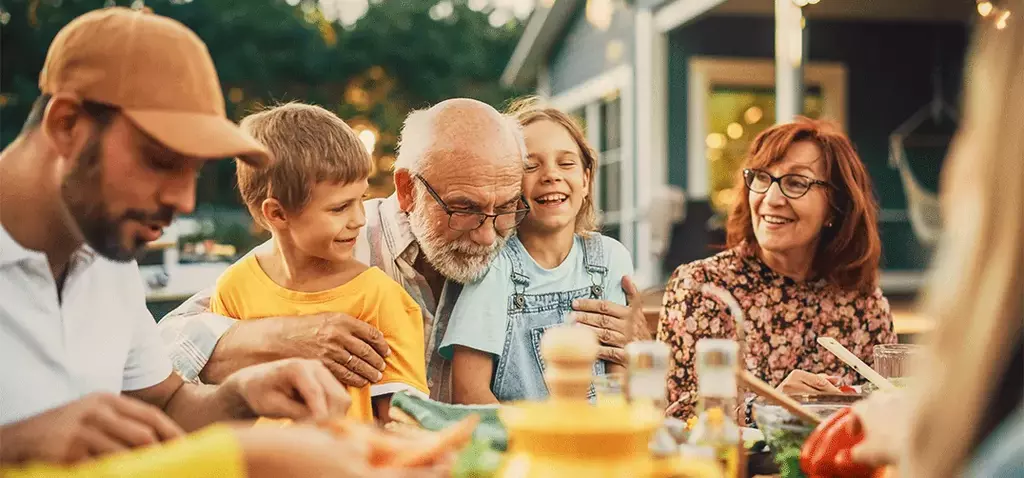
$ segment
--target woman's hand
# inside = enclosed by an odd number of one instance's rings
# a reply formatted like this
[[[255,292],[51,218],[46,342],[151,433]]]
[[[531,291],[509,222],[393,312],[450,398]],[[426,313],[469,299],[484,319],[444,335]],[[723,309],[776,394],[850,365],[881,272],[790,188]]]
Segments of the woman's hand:
[[[842,393],[838,387],[841,378],[824,374],[815,374],[800,370],[793,370],[776,389],[788,395],[801,394],[833,393],[837,394]]]
[[[812,478],[873,478],[885,476],[885,470],[875,466],[859,463],[852,459],[851,450],[864,440],[864,430],[857,416],[851,408],[846,408],[832,415],[815,429],[803,444],[800,455],[800,469]]]
[[[908,439],[909,409],[907,405],[908,397],[903,391],[894,392],[876,392],[866,399],[853,405],[852,410],[857,417],[865,438],[850,451],[853,461],[871,466],[896,465],[905,448]]]

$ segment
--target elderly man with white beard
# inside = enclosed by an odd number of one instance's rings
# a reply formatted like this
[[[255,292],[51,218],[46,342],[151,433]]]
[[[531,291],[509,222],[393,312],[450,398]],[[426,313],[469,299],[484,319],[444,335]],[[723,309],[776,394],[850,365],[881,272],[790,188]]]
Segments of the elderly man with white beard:
[[[468,99],[452,99],[409,115],[404,125],[394,175],[396,193],[387,198],[364,201],[366,223],[356,244],[356,259],[383,270],[415,299],[423,312],[428,383],[433,399],[450,403],[450,363],[437,353],[437,347],[447,328],[449,315],[463,285],[480,277],[513,231],[495,224],[523,219],[514,212],[520,207],[525,150],[519,123],[483,103]],[[188,380],[217,383],[239,368],[280,358],[297,357],[320,359],[344,385],[371,386],[372,395],[393,393],[388,384],[374,385],[381,379],[388,348],[380,332],[367,323],[340,313],[237,321],[208,311],[210,289],[196,294],[160,322],[161,335],[170,348],[176,370]],[[622,278],[632,308],[601,302],[590,310],[577,310],[575,320],[608,331],[601,358],[623,364],[623,346],[632,338],[650,338],[631,280]]]

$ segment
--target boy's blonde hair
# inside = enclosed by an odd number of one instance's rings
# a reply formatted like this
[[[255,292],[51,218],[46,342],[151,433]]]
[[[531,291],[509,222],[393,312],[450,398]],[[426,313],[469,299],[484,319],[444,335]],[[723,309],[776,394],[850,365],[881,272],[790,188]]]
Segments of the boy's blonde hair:
[[[557,109],[544,105],[538,97],[525,97],[512,102],[508,109],[508,114],[516,118],[523,128],[533,123],[545,120],[554,122],[564,128],[574,140],[580,152],[580,157],[585,175],[588,179],[588,190],[580,210],[577,214],[575,224],[575,232],[585,234],[596,231],[598,227],[597,210],[594,201],[594,181],[598,166],[598,158],[597,154],[587,141],[585,133],[579,124],[569,115]]]
[[[258,170],[236,159],[238,186],[243,200],[257,224],[264,228],[270,229],[262,213],[262,204],[265,199],[274,198],[289,212],[298,212],[308,203],[314,185],[326,181],[347,184],[367,179],[371,169],[371,158],[355,132],[335,114],[319,106],[296,103],[286,103],[245,117],[240,124],[241,128],[267,147],[273,159],[269,166]]]

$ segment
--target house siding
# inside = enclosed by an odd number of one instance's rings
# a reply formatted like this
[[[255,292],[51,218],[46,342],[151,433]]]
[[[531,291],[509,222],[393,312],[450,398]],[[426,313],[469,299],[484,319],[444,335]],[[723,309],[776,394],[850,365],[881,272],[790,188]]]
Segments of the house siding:
[[[617,4],[612,21],[607,31],[602,31],[589,23],[585,17],[584,7],[580,7],[571,21],[562,39],[557,44],[549,58],[548,69],[551,81],[550,86],[552,95],[563,93],[604,72],[624,64],[632,64],[634,53],[634,15],[632,10]],[[616,58],[608,58],[606,45],[615,40],[621,42],[621,54]]]

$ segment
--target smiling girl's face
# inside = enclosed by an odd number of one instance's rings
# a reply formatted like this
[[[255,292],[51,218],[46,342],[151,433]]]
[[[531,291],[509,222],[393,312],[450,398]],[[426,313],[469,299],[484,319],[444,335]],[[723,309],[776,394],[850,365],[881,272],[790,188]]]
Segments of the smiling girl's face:
[[[528,153],[523,184],[523,192],[531,209],[523,225],[527,229],[552,232],[575,227],[577,217],[590,191],[590,172],[584,166],[579,147],[565,127],[553,121],[544,119],[536,121],[524,127],[524,138]]]

